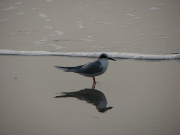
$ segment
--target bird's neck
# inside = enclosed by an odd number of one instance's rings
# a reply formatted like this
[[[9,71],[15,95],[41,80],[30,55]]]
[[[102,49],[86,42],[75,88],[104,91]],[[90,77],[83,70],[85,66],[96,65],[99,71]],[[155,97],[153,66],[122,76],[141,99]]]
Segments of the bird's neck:
[[[107,68],[109,64],[109,63],[107,59],[99,59],[100,62],[104,68]]]

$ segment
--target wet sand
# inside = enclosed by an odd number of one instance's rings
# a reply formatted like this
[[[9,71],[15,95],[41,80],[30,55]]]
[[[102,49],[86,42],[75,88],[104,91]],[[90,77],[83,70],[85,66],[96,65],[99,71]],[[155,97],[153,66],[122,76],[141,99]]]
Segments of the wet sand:
[[[60,95],[59,93],[77,91],[92,87],[92,79],[77,74],[64,72],[54,68],[54,66],[67,66],[82,65],[95,59],[81,58],[44,56],[0,56],[0,134],[3,135],[179,135],[180,131],[179,127],[180,123],[180,101],[179,97],[180,93],[180,75],[179,70],[180,64],[180,60],[154,61],[118,60],[115,62],[111,61],[108,69],[106,73],[96,78],[98,82],[96,86],[97,90],[102,92],[106,97],[109,106],[113,106],[113,108],[102,114],[92,105],[74,98],[63,98],[57,99],[53,97]],[[21,51],[38,51],[73,52],[122,52],[146,54],[168,54],[180,52],[180,35],[179,1],[175,0],[130,0],[114,1],[104,0],[100,1],[94,0],[80,0],[76,1],[72,0],[26,0],[20,1],[0,0],[0,49],[5,49]]]
[[[179,82],[180,78],[179,69],[180,65],[179,61],[174,60],[168,61],[151,61],[123,60],[111,61],[108,69],[106,73],[96,78],[98,82],[95,88],[105,94],[108,104],[107,106],[113,106],[113,108],[104,113],[101,113],[96,110],[96,107],[83,101],[73,98],[57,99],[53,97],[60,95],[61,92],[69,92],[81,90],[87,88],[91,88],[92,83],[92,79],[73,73],[66,73],[55,68],[52,66],[59,65],[64,65],[68,66],[79,65],[95,60],[94,59],[82,58],[48,56],[38,57],[34,56],[30,57],[20,56],[0,56],[0,73],[1,74],[0,81],[0,106],[1,110],[0,115],[0,133],[3,135],[17,135],[50,135],[48,134],[54,135],[58,134],[69,135],[71,134],[76,135],[97,135],[101,134],[106,135],[112,134],[117,135],[121,134],[126,135],[138,134],[139,135],[167,135],[171,134],[175,135],[179,135],[180,115],[180,107],[179,90],[180,86]]]

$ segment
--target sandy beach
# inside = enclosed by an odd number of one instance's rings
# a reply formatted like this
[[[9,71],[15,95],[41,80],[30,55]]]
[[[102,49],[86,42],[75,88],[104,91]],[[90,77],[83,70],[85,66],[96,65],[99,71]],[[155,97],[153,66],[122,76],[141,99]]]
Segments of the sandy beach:
[[[0,106],[1,110],[0,116],[1,122],[0,130],[1,134],[28,135],[53,135],[60,134],[67,135],[71,134],[76,135],[81,135],[86,134],[97,135],[101,134],[106,135],[110,134],[117,135],[121,134],[128,135],[134,134],[143,135],[166,135],[171,134],[178,135],[180,131],[179,129],[180,119],[179,115],[180,111],[179,89],[180,85],[179,83],[180,75],[178,72],[180,64],[179,61],[148,61],[126,60],[119,60],[111,62],[106,73],[98,77],[97,78],[97,82],[96,89],[104,93],[108,102],[108,106],[113,106],[113,108],[105,113],[98,112],[94,106],[83,101],[73,98],[56,99],[52,97],[59,96],[61,92],[69,92],[81,90],[85,88],[91,88],[92,83],[92,79],[76,74],[63,72],[53,67],[56,65],[77,65],[92,61],[95,59],[64,57],[45,57],[1,56],[0,59],[1,66],[0,67],[1,74],[0,81],[0,86],[1,92],[0,96],[1,102]]]
[[[96,78],[97,82],[96,89],[105,96],[108,103],[106,107],[114,107],[104,113],[99,112],[94,105],[75,98],[54,98],[64,92],[75,92],[92,88],[93,79],[73,73],[66,73],[53,67],[56,66],[78,66],[95,60],[97,58],[73,57],[47,56],[32,56],[0,55],[0,135],[180,135],[180,111],[180,74],[179,70],[180,64],[180,59],[163,60],[164,55],[176,54],[180,53],[180,2],[176,0],[100,0],[17,0],[0,0],[0,51],[9,50],[18,51],[22,53],[26,51],[33,53],[32,51],[63,52],[114,52],[137,53],[143,56],[164,54],[160,60],[149,60],[117,59],[117,61],[111,61],[107,70],[104,74]]]

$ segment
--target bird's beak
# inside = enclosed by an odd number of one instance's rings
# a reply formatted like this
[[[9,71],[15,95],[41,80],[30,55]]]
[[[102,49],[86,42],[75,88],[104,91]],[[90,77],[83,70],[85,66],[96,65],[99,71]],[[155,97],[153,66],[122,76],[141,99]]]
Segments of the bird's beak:
[[[107,59],[111,60],[116,61],[116,60],[110,57]]]

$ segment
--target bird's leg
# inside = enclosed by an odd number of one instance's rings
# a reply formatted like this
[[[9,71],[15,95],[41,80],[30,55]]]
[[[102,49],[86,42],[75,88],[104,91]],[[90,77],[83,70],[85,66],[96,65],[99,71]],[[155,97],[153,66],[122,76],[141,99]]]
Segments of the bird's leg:
[[[94,76],[93,78],[93,82],[96,86],[96,81]]]
[[[94,89],[96,84],[96,81],[94,76],[93,79],[93,84],[92,89]]]

